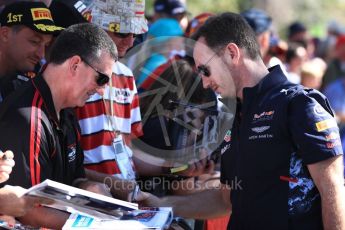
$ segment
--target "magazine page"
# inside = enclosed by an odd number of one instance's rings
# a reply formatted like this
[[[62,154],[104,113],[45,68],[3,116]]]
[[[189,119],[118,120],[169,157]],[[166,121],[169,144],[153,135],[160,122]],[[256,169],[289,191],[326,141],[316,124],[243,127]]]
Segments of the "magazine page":
[[[149,208],[145,210],[135,210],[130,213],[125,215],[117,220],[104,220],[100,219],[90,216],[78,213],[72,214],[65,224],[62,230],[72,229],[76,229],[80,230],[87,229],[111,229],[115,230],[117,229],[121,230],[126,229],[130,230],[149,229],[167,229],[170,225],[173,218],[172,209],[167,207],[161,208]]]
[[[49,206],[50,207],[70,212],[72,213],[78,211],[104,220],[111,219],[117,219],[130,212],[139,208],[137,204],[128,202],[105,196],[77,188],[53,181],[49,180],[45,180],[45,181],[28,189],[25,195],[30,195],[46,197],[54,200],[56,202],[54,204]]]

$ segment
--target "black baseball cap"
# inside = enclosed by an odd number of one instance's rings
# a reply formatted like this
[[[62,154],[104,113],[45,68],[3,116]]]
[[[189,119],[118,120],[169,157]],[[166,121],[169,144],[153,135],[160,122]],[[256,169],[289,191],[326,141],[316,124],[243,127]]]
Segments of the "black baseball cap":
[[[307,29],[305,25],[300,22],[297,21],[293,23],[288,27],[288,37],[290,37],[298,33],[307,31]]]
[[[61,26],[66,28],[72,25],[82,23],[88,22],[86,18],[82,15],[82,11],[89,5],[86,5],[87,1],[77,0],[53,0],[49,7],[49,8],[52,13],[53,18],[55,22],[58,26]]]
[[[155,12],[160,13],[164,13],[170,15],[175,15],[183,13],[187,13],[186,5],[182,2],[179,0],[156,0],[154,3],[154,8]]]
[[[264,11],[259,9],[253,8],[242,12],[241,15],[248,23],[252,28],[257,36],[264,32],[269,30],[272,23],[272,18]]]
[[[16,2],[5,6],[0,15],[0,25],[5,26],[24,25],[37,32],[45,34],[55,34],[59,32],[65,28],[56,26],[54,22],[50,11],[47,7],[43,2],[30,2],[24,1],[22,2]]]

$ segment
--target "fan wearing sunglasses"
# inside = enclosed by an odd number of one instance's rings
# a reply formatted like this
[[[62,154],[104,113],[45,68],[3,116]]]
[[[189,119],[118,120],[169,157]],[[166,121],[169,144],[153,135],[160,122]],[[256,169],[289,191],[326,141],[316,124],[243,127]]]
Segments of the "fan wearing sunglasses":
[[[135,39],[138,35],[139,34],[131,33],[121,33],[117,32],[107,31],[108,35],[112,38],[116,45],[118,50],[118,54],[120,58],[124,57],[127,51],[133,46]]]
[[[111,188],[112,194],[118,198],[127,199],[127,191],[115,190],[115,186],[111,186],[118,182],[111,182],[109,174],[126,179],[134,179],[133,174],[127,174],[123,169],[127,166],[132,167],[132,164],[126,164],[115,159],[116,153],[112,143],[121,134],[127,145],[129,145],[131,139],[142,135],[141,120],[137,90],[134,77],[132,71],[126,66],[118,61],[113,65],[111,79],[106,78],[102,73],[104,73],[109,76],[97,63],[91,61],[81,56],[82,66],[86,67],[93,75],[98,74],[97,81],[100,83],[110,80],[105,86],[104,94],[100,91],[89,91],[90,95],[85,106],[76,109],[77,118],[79,122],[81,130],[81,143],[84,150],[84,164],[88,178],[101,182],[106,181]],[[148,30],[146,20],[144,16],[145,5],[145,1],[140,1],[130,0],[124,5],[123,1],[107,0],[96,0],[90,5],[86,4],[84,9],[81,13],[74,7],[76,3],[80,4],[80,1],[72,0],[59,0],[52,2],[50,8],[55,20],[58,25],[66,28],[74,23],[86,21],[86,18],[91,19],[87,22],[101,26],[113,41],[116,45],[119,59],[125,56],[128,49],[132,47],[136,36],[144,33]],[[86,14],[92,15],[90,17],[82,17]],[[122,186],[125,188],[130,188],[134,186]],[[114,122],[110,122],[110,116]]]
[[[102,87],[109,82],[110,76],[106,74],[101,72],[93,66],[86,61],[86,59],[82,59],[82,61],[90,67],[97,73],[96,82],[98,86]]]
[[[15,164],[10,178],[6,183],[27,188],[40,183],[46,179],[50,179],[58,182],[110,196],[109,190],[103,184],[90,181],[86,178],[83,163],[83,154],[78,140],[79,136],[78,128],[72,107],[83,106],[89,97],[97,92],[101,93],[112,74],[112,68],[117,59],[117,53],[115,45],[111,39],[103,29],[90,23],[82,23],[70,27],[62,32],[52,46],[49,63],[43,72],[9,96],[3,101],[0,111],[0,133],[6,133],[0,139],[0,149],[12,149],[14,156]],[[23,224],[35,227],[44,227],[52,229],[61,229],[68,218],[69,214],[45,207],[33,209],[19,219]]]

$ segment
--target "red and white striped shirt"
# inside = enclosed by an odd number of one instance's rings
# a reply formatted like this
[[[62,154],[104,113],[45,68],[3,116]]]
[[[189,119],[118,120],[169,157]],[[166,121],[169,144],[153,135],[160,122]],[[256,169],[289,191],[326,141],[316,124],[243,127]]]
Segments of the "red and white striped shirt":
[[[137,137],[142,135],[142,128],[138,94],[132,71],[122,63],[116,62],[113,68],[111,95],[109,95],[110,85],[106,85],[103,97],[96,93],[87,101],[84,107],[77,108],[76,112],[81,129],[81,143],[84,150],[84,164],[86,168],[113,175],[121,173],[115,159],[115,154],[112,142],[116,135],[114,130],[118,131],[123,134],[129,134],[124,136],[127,144],[130,140],[129,137]],[[113,120],[116,127],[112,127],[110,120],[111,113],[110,105],[111,101],[113,104]]]

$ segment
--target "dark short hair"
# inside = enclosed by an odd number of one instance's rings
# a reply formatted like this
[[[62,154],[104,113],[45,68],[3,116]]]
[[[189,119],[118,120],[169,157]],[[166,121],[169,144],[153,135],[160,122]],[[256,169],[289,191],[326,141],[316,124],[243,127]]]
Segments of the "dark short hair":
[[[53,44],[51,50],[49,63],[60,64],[72,56],[77,55],[81,57],[90,63],[99,62],[102,52],[108,53],[116,62],[118,58],[117,50],[114,43],[107,33],[100,27],[96,25],[89,23],[81,23],[69,27],[62,32],[57,38]]]
[[[249,57],[253,59],[257,59],[261,55],[258,43],[256,39],[256,35],[250,26],[241,15],[234,13],[227,12],[216,16],[210,17],[200,29],[196,33],[193,37],[194,40],[204,37],[208,46],[216,52],[223,48],[230,43],[234,43],[240,48],[245,49]]]

